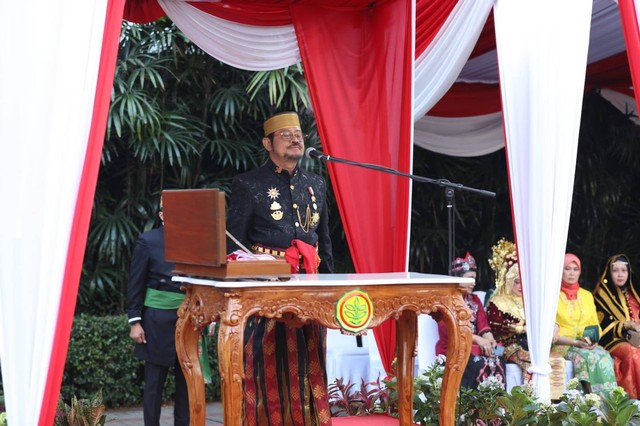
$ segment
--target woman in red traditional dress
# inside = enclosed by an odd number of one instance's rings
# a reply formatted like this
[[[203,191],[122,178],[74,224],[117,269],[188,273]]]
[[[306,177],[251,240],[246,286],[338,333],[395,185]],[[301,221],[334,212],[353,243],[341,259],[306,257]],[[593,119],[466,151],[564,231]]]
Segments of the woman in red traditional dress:
[[[465,258],[456,258],[453,262],[451,268],[452,275],[460,277],[473,278],[474,283],[465,286],[466,292],[464,298],[467,306],[471,311],[472,343],[471,354],[462,378],[461,387],[476,389],[486,378],[493,377],[504,385],[504,366],[502,360],[495,354],[494,350],[497,345],[492,333],[483,305],[478,296],[473,293],[477,270],[476,259],[467,252]],[[436,345],[436,355],[446,355],[448,344],[448,339],[446,325],[442,322],[438,322],[439,339]]]
[[[610,353],[614,360],[614,369],[618,384],[623,387],[630,397],[636,399],[640,397],[640,349],[627,341],[630,335],[640,331],[640,299],[638,291],[632,281],[632,270],[628,257],[622,253],[610,258],[594,291],[596,308],[603,333],[600,342]]]

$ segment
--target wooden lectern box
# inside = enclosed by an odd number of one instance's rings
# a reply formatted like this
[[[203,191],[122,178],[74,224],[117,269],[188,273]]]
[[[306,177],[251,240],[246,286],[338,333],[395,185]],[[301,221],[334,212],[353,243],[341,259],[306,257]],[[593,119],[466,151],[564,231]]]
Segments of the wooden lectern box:
[[[283,278],[290,276],[290,266],[284,259],[268,260],[247,260],[227,262],[226,243],[225,194],[217,189],[194,189],[190,190],[165,190],[162,194],[164,219],[165,249],[165,259],[175,264],[174,274],[223,280],[227,279],[266,278],[272,276]]]

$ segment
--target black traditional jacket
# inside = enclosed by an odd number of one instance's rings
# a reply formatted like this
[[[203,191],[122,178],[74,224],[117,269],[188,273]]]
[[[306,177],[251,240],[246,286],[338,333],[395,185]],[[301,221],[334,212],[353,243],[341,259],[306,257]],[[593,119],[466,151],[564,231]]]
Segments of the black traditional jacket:
[[[329,233],[328,212],[326,201],[326,183],[322,177],[297,167],[292,176],[269,160],[266,164],[259,168],[235,177],[232,184],[231,202],[226,216],[227,230],[249,249],[255,243],[268,247],[285,250],[292,245],[290,241],[297,239],[312,245],[317,245],[321,262],[318,270],[323,273],[333,273],[332,247]],[[228,238],[227,249],[231,253],[239,248]]]
[[[148,289],[179,293],[181,283],[171,281],[174,264],[165,260],[164,245],[164,226],[140,234],[133,252],[131,263],[127,294],[127,300],[125,308],[129,320],[141,318],[147,344],[136,344],[134,352],[138,358],[168,367],[173,366],[176,360],[175,337],[176,323],[178,318],[176,309],[158,309],[145,306],[145,299]]]
[[[617,345],[626,341],[626,331],[623,326],[625,322],[631,320],[627,297],[633,297],[640,302],[640,298],[633,284],[627,289],[628,295],[625,295],[621,289],[611,282],[600,282],[594,292],[594,300],[600,324],[603,334],[600,339],[599,344],[609,351],[616,347]]]

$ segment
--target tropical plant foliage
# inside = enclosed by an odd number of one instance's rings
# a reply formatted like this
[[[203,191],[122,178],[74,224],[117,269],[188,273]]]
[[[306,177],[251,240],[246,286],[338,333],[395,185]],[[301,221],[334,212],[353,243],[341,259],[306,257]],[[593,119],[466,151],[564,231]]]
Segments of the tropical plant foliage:
[[[303,129],[310,136],[306,144],[318,146],[317,133],[301,65],[270,72],[253,73],[232,68],[209,56],[194,45],[167,19],[144,25],[123,23],[121,39],[100,173],[95,198],[77,309],[81,312],[104,313],[122,312],[130,257],[138,234],[157,225],[160,192],[165,189],[204,188],[215,187],[228,193],[232,177],[239,172],[254,168],[264,160],[261,127],[264,117],[281,110],[296,110],[301,114]],[[304,165],[322,174],[327,174],[322,164],[315,163]],[[342,232],[337,215],[332,226],[339,241]]]
[[[410,270],[418,272],[448,274],[448,239],[449,215],[451,215],[451,226],[455,228],[455,242],[456,256],[464,256],[465,251],[469,251],[475,256],[479,266],[478,275],[479,290],[491,285],[493,277],[487,261],[491,254],[491,247],[502,237],[512,239],[513,233],[505,154],[504,150],[479,157],[452,157],[416,148],[414,154],[414,174],[435,179],[444,179],[473,188],[496,192],[495,198],[488,198],[464,191],[456,190],[453,201],[455,213],[447,208],[447,198],[445,194],[445,188],[423,183],[415,183],[413,189],[411,225]]]
[[[571,219],[568,240],[568,250],[575,253],[581,258],[583,269],[581,283],[586,288],[593,289],[601,274],[609,257],[618,253],[626,253],[637,271],[640,266],[640,187],[640,129],[628,118],[637,116],[637,110],[623,114],[598,94],[597,89],[585,95],[578,152]]]

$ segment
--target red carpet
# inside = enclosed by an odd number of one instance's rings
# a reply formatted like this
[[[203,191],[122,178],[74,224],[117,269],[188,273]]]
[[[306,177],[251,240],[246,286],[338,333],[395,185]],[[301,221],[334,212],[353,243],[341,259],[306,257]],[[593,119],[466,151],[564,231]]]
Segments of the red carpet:
[[[333,426],[399,426],[399,420],[395,418],[390,417],[386,415],[370,415],[368,416],[359,416],[339,417],[335,417],[331,418]]]

